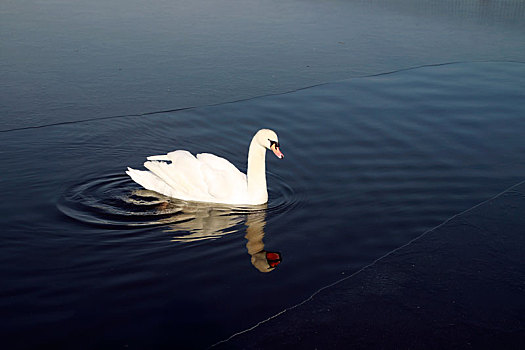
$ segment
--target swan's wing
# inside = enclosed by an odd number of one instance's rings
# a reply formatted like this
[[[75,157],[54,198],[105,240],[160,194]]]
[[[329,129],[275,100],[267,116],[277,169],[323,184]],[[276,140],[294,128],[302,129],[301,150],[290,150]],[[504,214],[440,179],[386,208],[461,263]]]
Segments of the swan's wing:
[[[247,179],[245,174],[241,172],[231,163],[225,159],[209,153],[202,153],[197,155],[197,159],[201,162],[203,178],[208,187],[208,192],[214,197],[222,201],[228,201],[230,202],[241,201],[247,193]]]
[[[148,155],[147,160],[152,161],[156,160],[159,161],[168,161],[170,160],[167,154],[165,155],[161,155],[149,156]]]
[[[177,150],[166,155],[150,156],[144,166],[150,171],[143,171],[128,169],[128,175],[135,181],[147,189],[155,191],[171,197],[188,200],[223,203],[244,203],[247,195],[247,180],[246,175],[239,171],[235,166],[225,159],[208,153],[199,154],[195,157],[187,151]]]
[[[232,163],[225,159],[216,155],[208,153],[199,153],[196,157],[199,161],[207,165],[214,170],[225,171],[235,177],[241,175],[246,176],[236,168]]]
[[[173,196],[181,199],[190,200],[199,200],[204,201],[209,200],[208,190],[207,185],[203,178],[200,162],[190,153],[186,151],[175,151],[165,155],[172,163],[168,163],[161,161],[149,161],[144,163],[145,167],[176,191],[177,195]]]
[[[128,167],[126,172],[131,178],[134,181],[143,187],[143,188],[163,194],[167,196],[174,197],[177,195],[176,191],[164,181],[150,171],[138,170]]]

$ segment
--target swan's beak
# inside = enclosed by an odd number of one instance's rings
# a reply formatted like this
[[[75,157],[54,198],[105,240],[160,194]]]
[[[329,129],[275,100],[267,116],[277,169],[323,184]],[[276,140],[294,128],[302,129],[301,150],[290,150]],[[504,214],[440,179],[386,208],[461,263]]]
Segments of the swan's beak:
[[[279,159],[283,159],[284,157],[284,156],[281,152],[278,146],[275,143],[270,146],[272,147],[270,147],[273,152]]]

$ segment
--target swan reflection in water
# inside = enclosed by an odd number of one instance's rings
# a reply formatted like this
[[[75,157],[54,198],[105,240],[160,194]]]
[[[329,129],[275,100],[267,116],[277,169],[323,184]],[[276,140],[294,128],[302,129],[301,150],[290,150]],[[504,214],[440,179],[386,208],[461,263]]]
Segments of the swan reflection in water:
[[[246,247],[251,259],[252,265],[258,270],[265,273],[272,271],[281,263],[282,257],[279,252],[272,252],[264,250],[264,228],[266,221],[267,204],[247,207],[236,207],[225,205],[211,205],[206,203],[188,202],[163,196],[155,192],[146,190],[135,190],[129,199],[130,203],[137,205],[146,205],[151,208],[152,204],[158,220],[154,221],[159,224],[169,224],[168,232],[178,233],[172,238],[172,242],[192,242],[211,239],[217,239],[227,234],[237,232],[240,225],[245,224],[246,228],[245,238],[247,239]]]

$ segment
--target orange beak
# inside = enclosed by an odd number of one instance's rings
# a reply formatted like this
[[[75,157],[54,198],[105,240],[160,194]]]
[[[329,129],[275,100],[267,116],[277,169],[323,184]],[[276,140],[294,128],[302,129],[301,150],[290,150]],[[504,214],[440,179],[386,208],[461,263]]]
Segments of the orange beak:
[[[281,152],[279,148],[279,147],[274,144],[272,144],[270,148],[273,152],[279,159],[283,159],[284,157],[284,156]]]

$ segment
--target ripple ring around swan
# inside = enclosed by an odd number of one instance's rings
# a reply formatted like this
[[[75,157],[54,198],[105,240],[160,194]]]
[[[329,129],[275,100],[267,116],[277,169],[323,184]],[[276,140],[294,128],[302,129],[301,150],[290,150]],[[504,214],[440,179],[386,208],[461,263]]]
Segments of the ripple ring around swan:
[[[126,174],[111,174],[103,177],[87,179],[86,181],[72,185],[63,192],[57,203],[57,207],[60,212],[77,221],[85,224],[114,229],[163,226],[168,224],[172,225],[187,220],[187,214],[200,210],[214,211],[216,215],[244,215],[255,211],[264,210],[272,214],[278,214],[283,213],[291,209],[298,203],[299,199],[293,189],[284,182],[282,178],[267,171],[269,186],[269,203],[265,206],[245,207],[183,201],[158,194],[154,192],[141,189]]]

